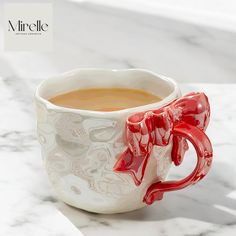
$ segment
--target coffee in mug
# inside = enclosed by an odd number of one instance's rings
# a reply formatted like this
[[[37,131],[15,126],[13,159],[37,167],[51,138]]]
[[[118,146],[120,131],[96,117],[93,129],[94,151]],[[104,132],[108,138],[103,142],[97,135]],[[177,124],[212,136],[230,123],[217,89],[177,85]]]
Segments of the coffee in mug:
[[[83,89],[75,90],[65,93],[56,96],[49,99],[49,101],[56,105],[69,108],[88,110],[99,111],[113,111],[125,109],[135,107],[146,105],[152,103],[158,102],[162,99],[155,95],[139,89],[121,88],[90,88],[88,89]]]

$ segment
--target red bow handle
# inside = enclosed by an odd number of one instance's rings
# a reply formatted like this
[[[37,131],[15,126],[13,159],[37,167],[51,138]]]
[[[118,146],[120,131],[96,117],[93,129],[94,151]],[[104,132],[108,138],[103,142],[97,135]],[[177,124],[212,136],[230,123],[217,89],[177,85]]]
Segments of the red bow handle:
[[[144,202],[150,205],[153,201],[162,199],[164,192],[176,190],[180,189],[195,183],[205,176],[209,169],[212,159],[212,149],[210,141],[204,132],[208,124],[210,116],[210,108],[208,100],[205,94],[201,93],[191,93],[183,97],[162,108],[156,110],[138,113],[128,117],[126,124],[126,136],[128,144],[128,147],[124,153],[122,153],[114,167],[114,171],[122,172],[131,174],[136,185],[140,185],[144,176],[147,163],[154,145],[163,146],[167,145],[171,139],[173,141],[172,154],[172,159],[175,165],[179,165],[182,161],[185,152],[188,148],[186,140],[187,138],[193,145],[197,153],[198,161],[195,170],[187,177],[180,181],[174,181],[158,182],[151,185],[148,189],[144,197]]]

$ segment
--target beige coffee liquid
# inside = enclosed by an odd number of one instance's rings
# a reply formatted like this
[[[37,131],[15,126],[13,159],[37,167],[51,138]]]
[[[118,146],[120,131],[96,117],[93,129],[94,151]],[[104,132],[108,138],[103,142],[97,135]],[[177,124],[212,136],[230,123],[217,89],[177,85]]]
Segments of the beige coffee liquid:
[[[113,111],[145,105],[157,102],[161,100],[161,98],[155,95],[149,93],[145,91],[136,89],[120,88],[93,88],[89,89],[84,89],[76,90],[56,96],[48,100],[56,105],[69,108],[89,110],[100,111]]]

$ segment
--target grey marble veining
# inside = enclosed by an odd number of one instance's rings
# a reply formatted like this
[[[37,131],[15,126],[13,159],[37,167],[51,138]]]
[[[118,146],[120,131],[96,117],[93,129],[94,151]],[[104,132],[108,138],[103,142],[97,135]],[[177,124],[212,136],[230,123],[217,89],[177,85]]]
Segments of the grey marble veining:
[[[236,71],[236,67],[234,62],[236,58],[236,34],[233,32],[226,31],[166,18],[156,15],[135,12],[107,7],[84,2],[70,2],[62,0],[54,1],[54,48],[52,52],[44,53],[39,53],[21,52],[17,53],[11,52],[6,52],[0,56],[0,61],[4,57],[4,64],[0,66],[2,72],[10,64],[12,68],[19,76],[27,78],[37,77],[39,78],[79,67],[133,68],[132,67],[149,69],[159,73],[168,75],[180,82],[236,82],[235,75]],[[3,29],[0,19],[0,33]],[[0,45],[2,42],[2,37],[0,37]]]
[[[39,147],[36,138],[34,117],[32,116],[33,110],[32,97],[33,93],[28,86],[19,86],[19,84],[25,82],[19,80],[12,84],[10,79],[0,77],[0,104],[1,108],[0,123],[0,158],[1,162],[0,169],[0,207],[1,211],[0,218],[0,235],[7,236],[15,235],[20,236],[65,235],[82,235],[71,223],[71,222],[60,213],[55,205],[57,200],[52,192],[47,180],[46,174],[43,169],[41,160]]]

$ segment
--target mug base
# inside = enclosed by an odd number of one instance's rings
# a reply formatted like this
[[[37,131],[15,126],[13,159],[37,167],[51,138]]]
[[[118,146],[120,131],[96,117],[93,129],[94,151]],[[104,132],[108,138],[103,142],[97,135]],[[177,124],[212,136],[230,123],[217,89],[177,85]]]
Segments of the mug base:
[[[148,206],[147,204],[143,203],[135,207],[129,208],[130,207],[122,208],[114,208],[104,209],[96,207],[92,207],[88,205],[84,206],[82,205],[74,204],[73,202],[60,198],[62,202],[66,203],[65,204],[78,209],[78,210],[82,210],[90,213],[105,214],[114,214],[125,213],[137,210],[145,207]]]

